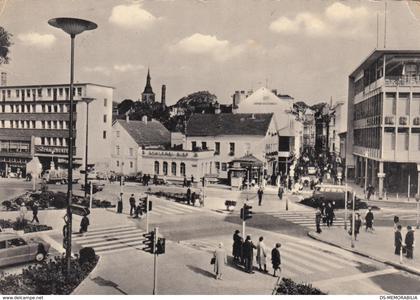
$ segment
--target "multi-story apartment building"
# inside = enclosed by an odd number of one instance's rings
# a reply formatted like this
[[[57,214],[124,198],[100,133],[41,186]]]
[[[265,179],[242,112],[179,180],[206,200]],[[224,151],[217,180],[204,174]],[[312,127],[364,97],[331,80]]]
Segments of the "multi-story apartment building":
[[[64,84],[54,85],[34,85],[4,86],[0,87],[0,171],[6,175],[10,172],[18,172],[25,173],[26,165],[33,157],[38,157],[44,169],[49,169],[52,161],[56,167],[64,168],[67,164],[68,146],[69,110],[70,106],[69,95],[70,97],[69,86]],[[88,130],[89,146],[88,163],[95,166],[98,171],[108,169],[110,160],[112,116],[113,88],[101,85],[88,83],[76,83],[74,87],[74,132],[75,142],[74,161],[76,166],[84,166],[87,124]],[[89,125],[87,121],[87,104],[89,108]],[[89,104],[87,99],[93,99]]]
[[[305,112],[305,113],[302,117],[303,132],[302,135],[303,140],[302,141],[302,147],[308,147],[313,148],[315,145],[315,123],[314,112],[310,109],[308,108]]]
[[[420,117],[420,50],[384,50],[376,50],[365,59],[349,76],[348,115],[347,145],[346,158],[349,175],[353,175],[361,185],[370,184],[374,185],[379,193],[379,197],[383,196],[383,191],[407,194],[409,189],[411,196],[418,192],[420,176]]]

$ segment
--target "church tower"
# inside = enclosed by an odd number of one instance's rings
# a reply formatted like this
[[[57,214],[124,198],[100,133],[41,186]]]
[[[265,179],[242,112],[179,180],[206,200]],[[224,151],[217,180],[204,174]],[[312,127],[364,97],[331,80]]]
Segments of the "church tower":
[[[149,102],[154,102],[155,100],[155,94],[153,91],[151,84],[150,70],[148,69],[146,85],[142,94],[142,101]]]

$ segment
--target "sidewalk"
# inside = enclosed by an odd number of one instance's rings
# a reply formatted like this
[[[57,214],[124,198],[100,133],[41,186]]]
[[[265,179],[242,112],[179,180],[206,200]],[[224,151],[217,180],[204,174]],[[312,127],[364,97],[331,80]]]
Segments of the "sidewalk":
[[[355,242],[355,247],[351,249],[351,236],[341,227],[339,228],[324,229],[320,235],[313,231],[307,233],[310,237],[328,244],[336,246],[340,248],[372,259],[417,275],[420,275],[420,254],[414,247],[414,259],[407,259],[404,255],[403,258],[402,263],[400,263],[400,256],[394,254],[394,232],[392,227],[376,227],[374,232],[365,232],[363,227]],[[420,236],[415,230],[415,242]],[[403,228],[403,239],[405,236],[406,232]]]

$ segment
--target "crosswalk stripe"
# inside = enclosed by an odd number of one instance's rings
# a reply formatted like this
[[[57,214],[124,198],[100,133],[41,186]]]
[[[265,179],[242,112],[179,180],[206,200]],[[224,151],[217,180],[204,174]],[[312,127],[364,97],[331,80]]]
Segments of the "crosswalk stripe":
[[[303,254],[299,252],[299,257],[296,256],[296,253],[289,249],[282,249],[281,253],[285,258],[286,261],[294,261],[308,268],[308,267],[317,271],[324,272],[328,271],[328,269],[318,264],[313,263],[310,261],[305,259]]]
[[[115,236],[119,236],[123,234],[128,234],[128,233],[132,234],[137,232],[140,233],[144,231],[141,229],[132,229],[134,230],[130,230],[123,232],[119,232],[103,233],[99,235],[85,237],[81,237],[76,240],[77,239],[72,239],[79,243],[84,241],[86,241],[84,242],[98,239],[103,238]]]
[[[104,246],[95,248],[95,251],[104,251],[109,249],[109,250],[122,247],[127,247],[134,246],[143,245],[143,241],[132,241],[134,242],[129,242],[120,244],[116,244],[108,246]]]
[[[314,272],[298,264],[299,261],[295,258],[292,256],[281,254],[284,259],[283,261],[287,264],[287,267],[297,271],[301,273],[308,274],[310,274]]]
[[[111,231],[109,232],[105,231],[103,232],[90,235],[81,236],[76,238],[73,238],[74,241],[80,241],[98,238],[104,236],[109,236],[122,234],[126,232],[131,232],[140,230],[142,229],[137,229],[137,227],[133,227],[132,229],[116,231]]]
[[[330,260],[326,257],[322,257],[319,255],[317,255],[315,259],[317,264],[318,263],[319,263],[329,268],[337,269],[345,266],[346,265],[342,264],[341,265],[336,262],[335,263]],[[314,260],[314,256],[311,252],[299,251],[299,256],[302,256],[310,260]],[[296,253],[296,249],[293,249],[293,246],[289,247],[286,247],[288,245],[287,243],[285,247],[284,249],[283,247],[283,251],[288,251],[294,253]]]
[[[124,232],[124,231],[137,229],[137,227],[133,226],[131,226],[131,227],[115,229],[104,230],[91,233],[88,232],[83,234],[83,235],[78,234],[72,239],[76,241],[79,240],[86,238],[104,235],[105,234],[113,233],[117,233]]]
[[[182,214],[185,213],[179,210],[174,209],[167,207],[160,206],[155,208],[153,209],[155,209],[159,212],[166,214]]]
[[[149,213],[153,214],[158,215],[160,216],[164,214],[163,213],[155,211],[156,210],[153,210]]]
[[[89,233],[92,233],[105,230],[113,229],[128,228],[133,227],[133,225],[118,225],[120,226],[116,226],[110,227],[111,226],[103,227],[99,227],[89,228]]]
[[[314,255],[327,257],[328,260],[335,261],[338,263],[348,265],[354,267],[359,265],[351,261],[333,256],[333,254],[330,254],[319,251],[313,249],[308,246],[296,243],[289,243],[291,247],[297,248],[302,250],[305,251],[314,253]]]
[[[132,237],[120,238],[116,238],[113,240],[108,240],[106,239],[99,242],[84,244],[81,245],[84,247],[93,247],[93,248],[106,245],[121,244],[126,242],[135,241],[140,239],[144,240],[142,236],[130,236]]]
[[[338,283],[351,281],[364,279],[369,278],[376,276],[391,274],[399,272],[399,270],[395,269],[386,269],[382,270],[374,271],[371,272],[363,273],[352,275],[341,277],[332,278],[313,282],[313,285],[320,285],[326,283],[330,284],[333,283]]]
[[[117,236],[108,235],[94,238],[78,241],[76,242],[80,244],[83,243],[95,243],[103,240],[109,238],[114,238],[119,239],[131,237],[135,236],[138,237],[142,236],[141,234],[145,232],[142,230],[137,230],[131,232],[122,234]]]
[[[98,255],[110,254],[115,253],[127,251],[132,250],[142,251],[142,247],[141,247],[129,246],[131,247],[118,248],[110,250],[96,251],[95,249],[95,253]]]
[[[194,206],[188,206],[174,202],[170,203],[175,206],[182,207],[186,209],[194,211],[194,210],[197,211],[202,211],[202,209]]]

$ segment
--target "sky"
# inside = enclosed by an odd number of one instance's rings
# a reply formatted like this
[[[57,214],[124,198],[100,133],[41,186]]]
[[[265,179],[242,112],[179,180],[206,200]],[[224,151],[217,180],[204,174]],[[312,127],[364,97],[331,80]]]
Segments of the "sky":
[[[377,46],[377,28],[379,32],[379,48],[384,48],[384,1],[366,0],[331,1],[327,0],[146,0],[142,1],[110,0],[0,0],[0,25],[13,34],[10,64],[0,66],[1,71],[8,72],[8,85],[67,83],[69,79],[70,38],[64,32],[48,25],[47,20],[57,17],[72,17],[88,19],[98,24],[97,30],[85,32],[76,37],[75,64],[75,81],[99,83],[115,87],[114,101],[120,102],[124,99],[138,100],[145,85],[147,69],[150,69],[156,99],[160,99],[162,83],[167,85],[167,103],[173,104],[182,97],[196,91],[207,90],[217,95],[220,103],[231,103],[234,91],[255,89],[264,86],[292,96],[298,101],[313,103],[324,101],[345,101],[347,97],[347,77]],[[420,3],[387,0],[386,49],[420,49]]]

